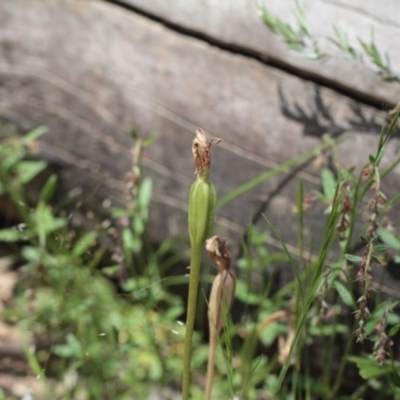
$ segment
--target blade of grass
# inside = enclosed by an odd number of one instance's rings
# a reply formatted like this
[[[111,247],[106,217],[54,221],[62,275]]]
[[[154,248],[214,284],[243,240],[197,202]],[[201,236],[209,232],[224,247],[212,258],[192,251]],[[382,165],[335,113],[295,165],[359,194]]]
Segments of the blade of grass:
[[[296,348],[300,338],[302,329],[305,323],[308,311],[311,306],[320,283],[320,280],[323,266],[327,257],[332,242],[336,234],[336,225],[339,207],[340,207],[339,187],[337,186],[331,210],[325,231],[323,242],[319,257],[313,272],[314,277],[307,298],[306,304],[300,317],[297,321],[296,331],[289,355],[279,374],[276,389],[275,396],[278,396],[289,367],[293,354],[295,348]]]
[[[316,156],[332,146],[332,143],[326,142],[312,150],[306,152],[286,162],[281,164],[274,168],[268,171],[261,174],[257,177],[248,181],[242,185],[239,186],[221,198],[217,203],[217,209],[221,208],[233,200],[257,186],[277,175],[290,169]]]

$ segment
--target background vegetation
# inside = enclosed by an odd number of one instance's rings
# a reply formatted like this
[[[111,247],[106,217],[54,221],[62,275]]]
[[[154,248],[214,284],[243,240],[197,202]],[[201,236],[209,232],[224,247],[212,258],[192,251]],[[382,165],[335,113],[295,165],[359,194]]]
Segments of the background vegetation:
[[[128,202],[125,208],[112,208],[112,223],[76,230],[70,223],[68,203],[57,197],[57,177],[50,174],[34,200],[28,196],[30,181],[46,175],[46,163],[33,158],[36,142],[46,130],[40,128],[25,135],[7,132],[0,145],[0,187],[1,201],[10,205],[0,233],[3,267],[19,271],[12,298],[2,312],[2,320],[18,329],[21,348],[30,371],[25,374],[35,376],[42,384],[38,398],[55,399],[147,399],[158,393],[159,398],[179,398],[184,337],[185,298],[178,294],[177,285],[189,282],[184,267],[179,275],[170,275],[170,266],[187,264],[187,255],[174,253],[177,241],[173,238],[157,246],[153,245],[145,233],[152,188],[151,180],[141,176],[141,150],[152,143],[153,137],[143,141],[133,133],[132,170],[127,173]],[[282,241],[282,251],[270,251],[265,242],[269,235],[280,238],[266,215],[263,229],[249,225],[241,256],[234,265],[238,276],[235,302],[231,318],[226,316],[217,351],[213,397],[247,399],[319,399],[400,398],[397,352],[397,339],[400,322],[396,300],[380,294],[380,282],[371,274],[374,265],[385,271],[389,262],[397,262],[400,245],[400,236],[390,222],[390,211],[400,196],[387,200],[382,188],[385,178],[399,162],[400,158],[384,169],[380,165],[392,134],[398,127],[398,110],[382,131],[375,154],[365,155],[366,163],[362,171],[343,167],[336,150],[336,142],[326,136],[318,149],[266,173],[223,197],[220,206],[261,182],[308,158],[331,152],[335,159],[336,170],[321,168],[321,192],[306,194],[300,180],[296,199],[298,222],[298,252],[294,255]],[[202,330],[196,330],[193,341],[191,399],[203,398],[208,350],[207,337]],[[306,247],[303,231],[308,210],[317,202],[324,203],[326,224],[321,247],[318,251]],[[274,287],[273,276],[266,274],[266,266],[278,268],[290,264],[293,279],[282,287]],[[210,283],[213,277],[202,273],[202,283]],[[2,391],[0,398],[12,398],[12,394]],[[205,294],[201,293],[199,298],[203,303]]]

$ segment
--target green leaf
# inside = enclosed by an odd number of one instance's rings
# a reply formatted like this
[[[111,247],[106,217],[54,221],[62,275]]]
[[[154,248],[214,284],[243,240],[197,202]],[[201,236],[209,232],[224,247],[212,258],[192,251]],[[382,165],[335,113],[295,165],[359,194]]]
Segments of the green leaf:
[[[262,300],[262,296],[258,294],[254,293],[249,290],[249,285],[247,285],[244,281],[240,280],[238,280],[236,285],[236,289],[235,296],[237,299],[249,305],[260,305]]]
[[[374,252],[385,252],[390,248],[392,248],[388,245],[381,244],[383,245],[378,245],[374,246],[374,249],[373,247]]]
[[[111,210],[112,217],[116,219],[128,216],[128,211],[125,209],[124,208],[112,207]]]
[[[141,250],[142,243],[140,239],[134,236],[131,230],[127,228],[125,228],[122,233],[122,235],[123,247],[125,251],[137,253]]]
[[[143,233],[145,229],[145,225],[143,219],[139,217],[137,217],[133,219],[132,227],[134,232],[136,235],[141,236]]]
[[[379,150],[379,151],[375,159],[375,164],[378,165],[379,165],[385,153],[385,146],[382,146]]]
[[[45,202],[48,202],[52,197],[56,189],[57,181],[57,176],[53,174],[49,177],[44,186],[42,190],[40,195],[40,199]]]
[[[381,240],[387,245],[391,248],[395,250],[400,250],[400,241],[396,236],[386,229],[380,228],[378,230],[378,234]]]
[[[379,265],[381,263],[381,259],[380,261],[379,258],[372,254],[371,258],[373,262],[374,262]]]
[[[349,254],[345,254],[345,258],[349,261],[351,262],[358,263],[363,261],[363,258],[360,256],[353,255]]]
[[[323,191],[325,195],[327,200],[332,200],[334,196],[337,184],[336,179],[334,175],[330,169],[326,168],[324,168],[321,172],[321,176]]]
[[[132,128],[130,132],[131,138],[135,140],[139,139],[139,136],[135,128]]]
[[[48,130],[48,128],[42,126],[37,128],[23,136],[22,141],[25,144],[27,144],[35,140],[39,137],[46,133]]]
[[[351,293],[347,287],[341,282],[336,280],[334,283],[334,286],[340,297],[344,303],[345,304],[350,307],[355,307],[355,302],[353,297]]]
[[[398,372],[398,365],[396,369],[396,364],[398,364],[399,363],[393,363],[392,366],[392,371],[389,377],[391,382],[395,387],[400,388],[400,376]]]
[[[311,39],[315,38],[314,37],[310,26],[308,22],[304,11],[297,2],[296,6],[297,14],[297,18],[301,32]]]
[[[144,140],[143,141],[143,146],[146,147],[150,146],[156,139],[158,134],[154,133],[150,135]]]
[[[43,203],[44,202],[39,202],[36,210],[34,223],[35,222],[41,246],[45,246],[45,241],[46,237],[49,233],[54,232],[65,227],[68,221],[64,218],[56,218],[52,213],[50,207]]]
[[[81,358],[83,354],[83,349],[81,344],[74,334],[68,334],[66,339],[66,343],[64,344],[53,345],[53,350],[56,355],[66,358],[73,357]]]
[[[348,38],[345,32],[341,29],[335,25],[333,25],[333,28],[338,41],[332,40],[333,43],[337,46],[343,51],[349,54],[353,59],[357,59],[358,58],[357,54],[355,50],[350,44],[348,40]]]
[[[386,366],[381,366],[374,360],[369,359],[365,358],[352,356],[348,358],[350,361],[355,363],[358,367],[360,376],[364,379],[369,379],[378,377],[384,375],[388,374],[391,370],[391,368]]]
[[[82,237],[82,238],[78,240],[78,242],[74,247],[72,251],[72,255],[75,257],[78,257],[85,253],[89,248],[93,246],[96,240],[97,236],[97,232],[92,231],[87,233]]]
[[[17,172],[19,176],[20,183],[25,184],[27,183],[45,169],[47,165],[47,163],[43,161],[21,161],[17,166]]]
[[[0,232],[0,242],[17,242],[26,239],[26,233],[22,232],[19,231],[14,228],[9,228],[5,229],[1,229]]]
[[[259,7],[260,13],[261,11],[261,16],[264,23],[271,31],[275,33],[276,32],[277,24],[277,18],[270,13],[264,5],[262,5]]]
[[[371,49],[371,54],[373,59],[377,66],[381,67],[383,70],[385,67],[385,65],[379,52],[374,42],[372,42],[370,47]]]
[[[320,59],[325,56],[321,52],[317,50],[313,50],[305,48],[301,48],[303,49],[299,49],[298,52],[303,58],[311,60],[316,60]]]
[[[391,337],[392,337],[397,334],[400,328],[400,325],[398,324],[394,326],[389,330],[388,336]]]
[[[310,326],[308,330],[308,333],[314,336],[332,336],[338,334],[344,334],[349,332],[349,327],[343,324],[329,324],[325,325],[315,326]]]
[[[31,246],[24,246],[22,250],[22,254],[24,258],[25,259],[36,264],[40,263],[42,259],[42,254],[38,248]]]
[[[117,264],[118,265],[114,265],[101,268],[101,272],[108,277],[114,277],[121,269],[121,265]]]
[[[276,339],[279,335],[283,335],[287,333],[287,328],[285,325],[281,324],[278,322],[274,321],[269,324],[266,328],[261,331],[260,338],[262,343],[267,346],[271,346]]]
[[[285,38],[287,43],[297,48],[298,45],[302,43],[301,37],[299,35],[291,26],[278,19],[277,20],[277,27],[279,31]]]
[[[360,234],[360,239],[363,243],[367,244],[369,242],[367,238],[365,236],[361,235]]]
[[[138,200],[139,206],[143,209],[147,208],[150,202],[152,194],[152,180],[149,178],[145,178],[142,182],[139,188],[138,195]]]

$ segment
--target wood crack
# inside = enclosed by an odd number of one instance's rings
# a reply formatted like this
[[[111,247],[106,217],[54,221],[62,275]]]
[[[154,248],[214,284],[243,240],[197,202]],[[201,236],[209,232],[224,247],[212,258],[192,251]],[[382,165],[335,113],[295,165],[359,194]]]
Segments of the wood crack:
[[[165,19],[161,17],[132,4],[128,4],[122,0],[99,0],[120,7],[126,10],[137,14],[154,22],[158,23],[171,30],[180,34],[194,38],[232,54],[240,55],[257,61],[270,67],[280,70],[289,74],[330,89],[356,101],[380,110],[384,108],[393,108],[396,104],[384,104],[383,99],[375,98],[373,94],[369,94],[348,86],[326,76],[319,75],[309,70],[302,69],[290,63],[270,55],[263,54],[258,51],[221,40],[199,31]]]

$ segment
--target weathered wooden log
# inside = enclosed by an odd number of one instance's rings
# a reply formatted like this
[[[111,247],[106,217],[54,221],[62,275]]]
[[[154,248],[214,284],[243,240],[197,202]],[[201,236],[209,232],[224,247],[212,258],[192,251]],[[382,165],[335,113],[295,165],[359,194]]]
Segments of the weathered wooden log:
[[[329,56],[318,62],[308,60],[289,48],[282,38],[267,30],[261,20],[259,6],[265,4],[273,15],[297,29],[299,24],[295,1],[270,0],[266,3],[255,0],[241,0],[216,4],[213,0],[206,0],[201,2],[181,0],[174,1],[174,7],[162,0],[109,0],[109,2],[124,5],[153,18],[158,19],[175,29],[186,31],[236,51],[261,59],[300,76],[318,81],[322,85],[333,87],[377,105],[397,104],[399,100],[400,83],[383,81],[382,76],[376,73],[379,69],[375,67],[366,53],[362,51],[360,40],[368,44],[374,42],[383,59],[389,54],[391,68],[396,75],[400,76],[400,52],[396,52],[400,10],[400,3],[395,0],[386,1],[384,8],[378,0],[373,0],[366,3],[361,0],[329,1],[325,0],[304,0],[301,4],[307,23],[317,39],[321,51]],[[364,53],[363,62],[352,60],[344,54],[332,43],[332,39],[338,41],[334,27],[343,31],[348,37],[349,43],[360,53]]]
[[[224,140],[213,152],[212,176],[219,195],[223,195],[252,178],[320,144],[322,133],[330,132],[337,136],[351,132],[351,138],[339,147],[346,164],[361,167],[375,148],[378,135],[386,114],[375,108],[355,101],[336,92],[241,55],[235,54],[170,29],[161,24],[110,3],[101,1],[29,0],[0,2],[0,118],[14,123],[25,131],[44,124],[51,130],[40,141],[41,156],[63,167],[61,176],[66,192],[76,187],[83,187],[83,197],[89,209],[99,210],[105,199],[121,205],[125,200],[124,176],[130,168],[130,131],[133,126],[142,136],[158,131],[158,139],[147,151],[144,163],[145,174],[154,178],[155,190],[149,225],[150,232],[156,240],[185,235],[188,189],[194,178],[191,151],[191,143],[195,127],[200,126],[210,135]],[[307,193],[319,186],[318,172],[309,165],[298,171],[291,170],[260,185],[219,210],[218,234],[231,238],[231,244],[236,244],[258,210],[264,210],[288,244],[296,246],[296,217],[293,211],[297,184],[291,177],[301,176]],[[324,224],[321,214],[322,205],[309,212],[306,230],[317,249]],[[394,171],[388,182],[387,194],[391,195],[400,189],[399,171]],[[385,161],[393,160],[398,143],[396,139]]]

